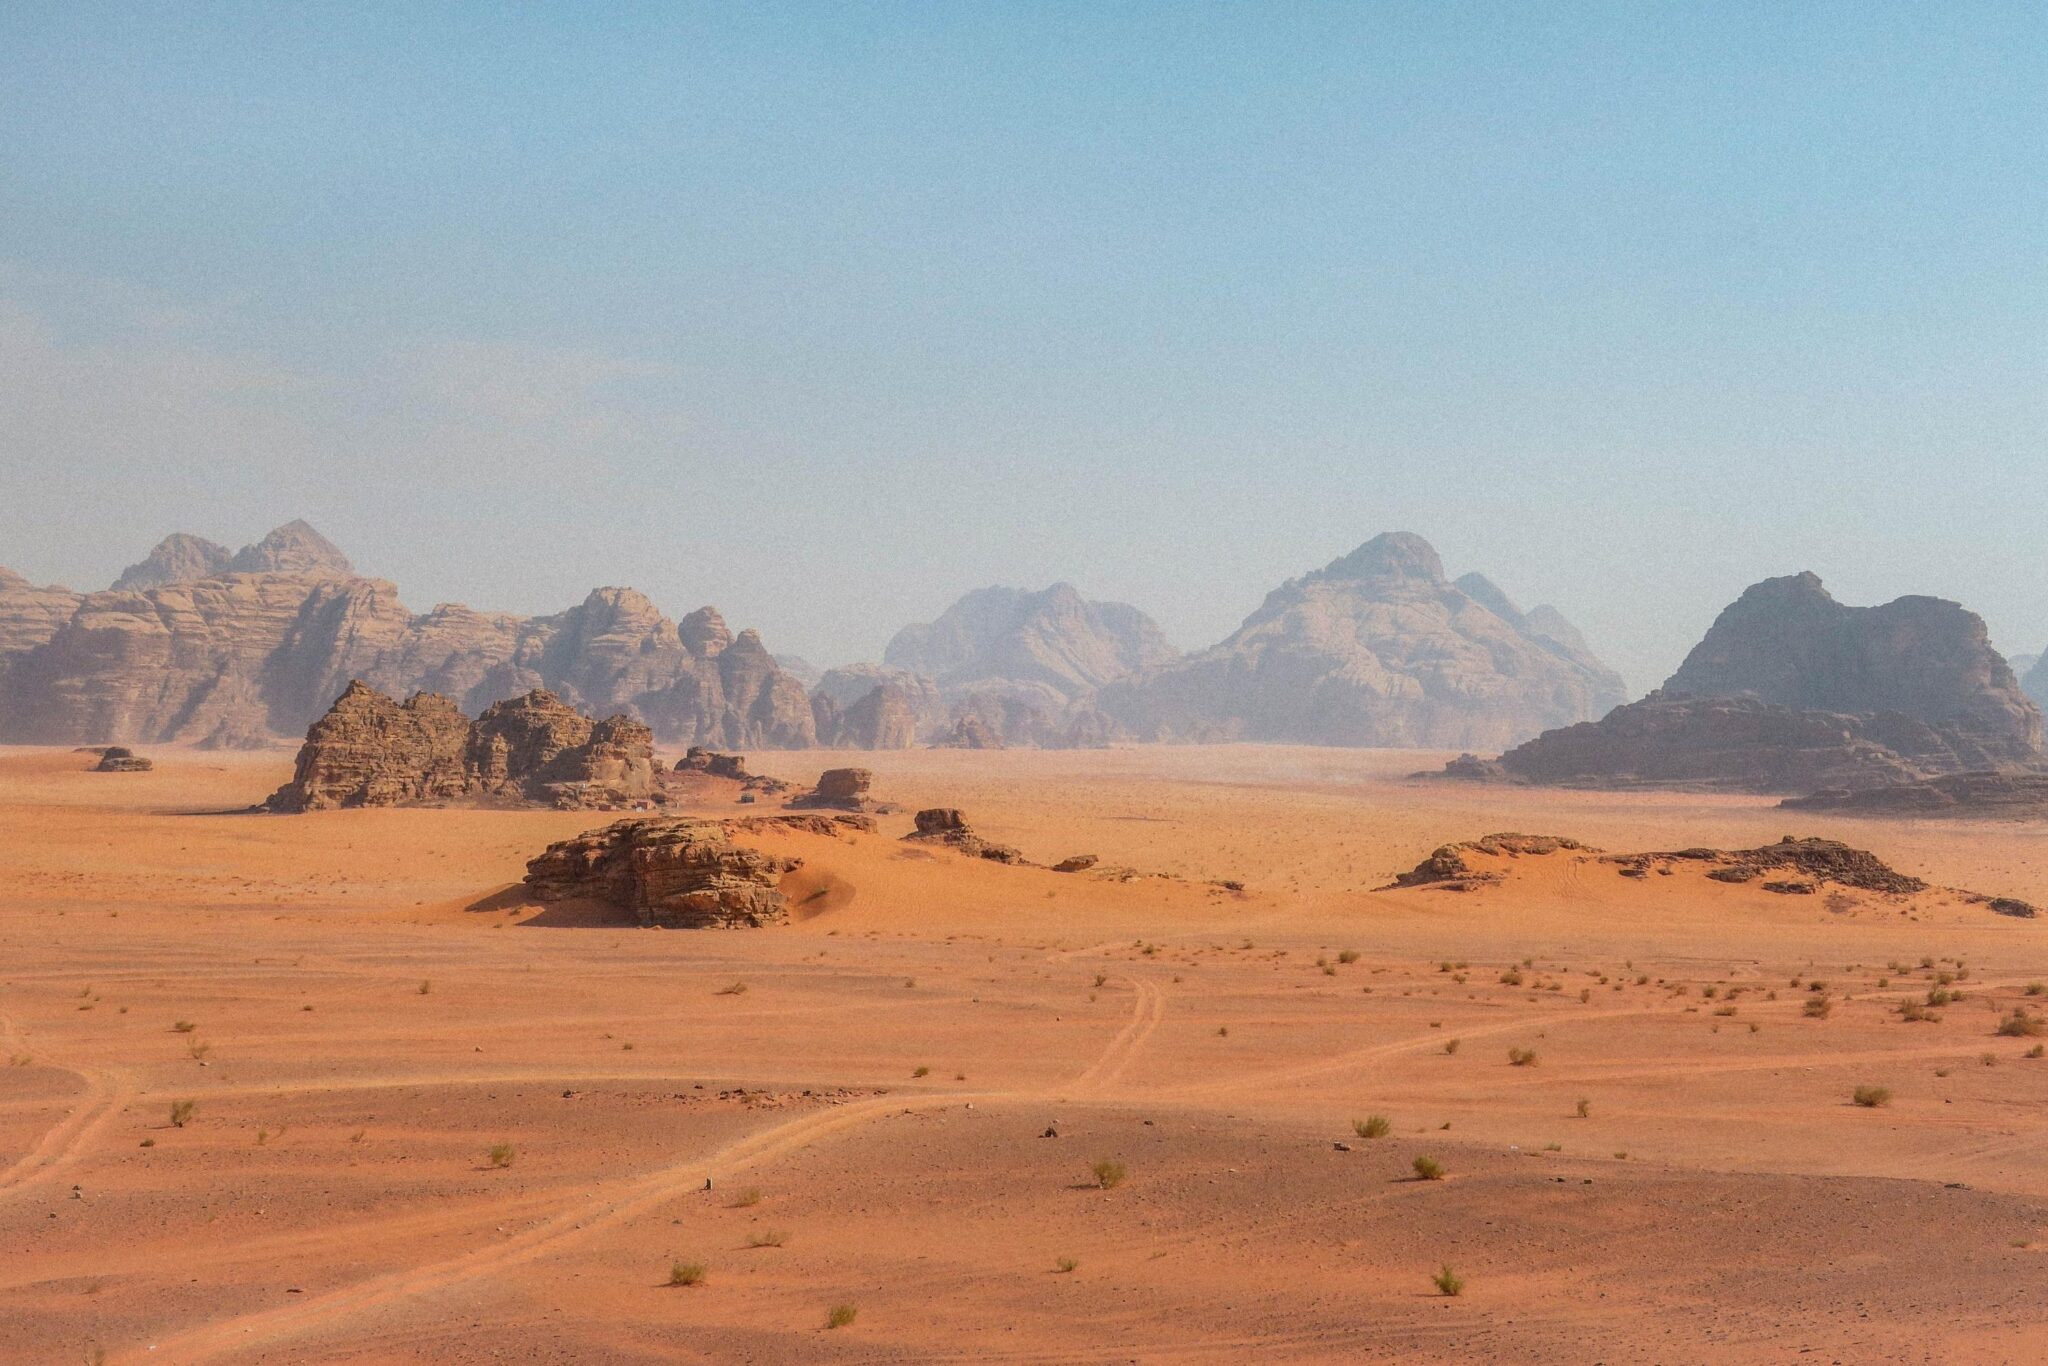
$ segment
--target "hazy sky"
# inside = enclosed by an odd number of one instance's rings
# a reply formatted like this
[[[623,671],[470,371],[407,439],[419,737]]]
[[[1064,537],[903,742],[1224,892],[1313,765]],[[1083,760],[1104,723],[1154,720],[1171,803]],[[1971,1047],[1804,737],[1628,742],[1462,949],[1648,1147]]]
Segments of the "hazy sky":
[[[1277,583],[1392,527],[1429,536],[1455,572],[1479,567],[1526,604],[1554,601],[1639,688],[1659,682],[1727,600],[1755,578],[1812,567],[1852,603],[1922,591],[1965,601],[2009,651],[2048,645],[2048,9],[2035,4],[1116,4],[371,6],[8,3],[0,7],[0,561],[38,580],[98,588],[173,528],[236,544],[304,515],[422,610],[441,599],[523,611],[561,609],[601,582],[638,585],[677,615],[706,602],[820,664],[877,656],[889,633],[980,584],[1070,581],[1148,609],[1183,647],[1218,640]]]

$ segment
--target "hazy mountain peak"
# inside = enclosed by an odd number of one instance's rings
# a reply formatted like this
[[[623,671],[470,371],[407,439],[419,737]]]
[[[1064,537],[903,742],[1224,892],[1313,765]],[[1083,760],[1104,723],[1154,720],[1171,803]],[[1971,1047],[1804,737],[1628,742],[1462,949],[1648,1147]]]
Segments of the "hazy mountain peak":
[[[248,573],[269,572],[354,574],[353,566],[341,550],[303,520],[296,519],[271,531],[260,541],[241,550],[225,565],[228,572]]]
[[[164,537],[143,560],[127,567],[113,585],[114,590],[137,591],[207,578],[225,571],[234,556],[227,548],[203,537],[181,532]]]

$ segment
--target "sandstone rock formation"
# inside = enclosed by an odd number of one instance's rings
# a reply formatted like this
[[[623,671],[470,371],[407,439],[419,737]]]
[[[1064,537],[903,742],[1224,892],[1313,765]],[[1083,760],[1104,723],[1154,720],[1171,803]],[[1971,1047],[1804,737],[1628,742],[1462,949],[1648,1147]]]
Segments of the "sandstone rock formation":
[[[1493,765],[1463,757],[1445,770],[1452,777],[1503,777],[1547,784],[1605,786],[1693,786],[1769,792],[1886,786],[1975,769],[2026,770],[2042,765],[2042,716],[1988,640],[1982,621],[1955,603],[1911,596],[1873,609],[1838,604],[1812,574],[1804,574],[1756,584],[1725,610],[1663,689],[1596,722],[1553,730],[1507,752]]]
[[[626,714],[652,727],[666,743],[798,749],[816,742],[810,705],[801,683],[778,668],[753,631],[734,635],[712,608],[672,623],[632,589],[602,588],[566,612],[536,619],[484,613],[448,603],[417,617],[404,607],[391,583],[354,576],[342,554],[305,524],[293,522],[232,557],[223,569],[198,578],[180,577],[215,558],[197,538],[171,538],[122,578],[127,587],[82,596],[32,586],[0,572],[0,740],[51,744],[114,739],[142,742],[188,741],[217,746],[265,746],[302,733],[353,677],[396,695],[425,690],[447,695],[468,712],[545,687],[586,712]]]
[[[763,795],[778,795],[792,790],[793,785],[780,779],[751,773],[746,767],[744,756],[716,752],[693,746],[675,765],[673,771],[679,777],[696,776],[737,782],[742,785],[741,801],[750,802]]]
[[[134,754],[128,747],[110,746],[103,750],[99,761],[94,767],[94,772],[146,772],[153,770],[153,760]]]
[[[307,734],[297,759],[293,779],[266,801],[269,810],[283,812],[465,800],[542,803],[557,806],[616,805],[651,796],[654,787],[651,735],[643,724],[618,716],[594,722],[543,690],[493,705],[473,723],[446,697],[421,692],[401,703],[355,680]]]
[[[957,718],[951,731],[936,743],[938,747],[984,750],[1000,749],[1005,747],[1001,736],[977,713],[971,711],[963,713]]]
[[[112,585],[116,591],[140,591],[211,577],[227,571],[234,554],[225,547],[205,538],[183,533],[175,533],[161,540],[145,559],[129,566]]]
[[[37,586],[10,570],[0,567],[0,668],[6,661],[47,641],[72,615],[83,595],[58,586]]]
[[[855,767],[829,769],[822,773],[814,790],[789,802],[790,808],[820,808],[859,812],[883,811],[887,808],[870,797],[873,775],[871,770]]]
[[[1507,618],[1446,578],[1436,551],[1416,535],[1389,532],[1306,577],[1282,585],[1230,638],[1213,648],[1102,688],[1096,704],[1113,722],[1140,739],[1247,740],[1338,745],[1501,748],[1544,730],[1597,716],[1623,699],[1615,675],[1566,643]]]
[[[942,845],[968,856],[1019,866],[1026,862],[1018,849],[983,839],[972,830],[959,810],[951,808],[930,808],[915,813],[915,831],[904,837],[905,841]],[[1079,868],[1069,868],[1064,871],[1079,871]]]
[[[541,902],[588,897],[632,910],[642,925],[672,928],[756,927],[787,922],[789,899],[777,888],[782,875],[802,865],[800,859],[775,857],[733,844],[730,829],[719,823],[677,818],[630,819],[553,844],[528,863],[524,882]]]
[[[2048,653],[2035,657],[2023,670],[2016,662],[2015,671],[2021,676],[2023,689],[2038,706],[2048,708]]]

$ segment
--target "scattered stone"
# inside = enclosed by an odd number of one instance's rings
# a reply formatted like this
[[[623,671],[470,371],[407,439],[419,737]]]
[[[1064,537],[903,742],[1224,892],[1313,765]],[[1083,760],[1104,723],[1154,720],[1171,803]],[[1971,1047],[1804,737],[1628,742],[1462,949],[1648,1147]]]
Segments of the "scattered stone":
[[[1098,856],[1093,854],[1079,854],[1062,860],[1052,866],[1052,871],[1059,873],[1075,873],[1094,868],[1099,862]]]

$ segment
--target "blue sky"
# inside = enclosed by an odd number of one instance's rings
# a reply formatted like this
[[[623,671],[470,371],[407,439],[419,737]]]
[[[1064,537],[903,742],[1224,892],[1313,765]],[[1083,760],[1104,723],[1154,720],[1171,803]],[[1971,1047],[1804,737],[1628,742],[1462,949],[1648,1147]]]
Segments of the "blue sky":
[[[37,579],[98,587],[169,529],[237,543],[305,515],[412,602],[554,611],[600,582],[638,585],[676,614],[710,601],[781,648],[829,663],[877,655],[891,631],[981,584],[1070,581],[1150,610],[1183,647],[1220,639],[1275,584],[1392,527],[1429,536],[1455,571],[1481,568],[1525,603],[1555,602],[1639,688],[1661,680],[1724,603],[1755,578],[1811,567],[1853,603],[1924,591],[1976,607],[2009,651],[2048,645],[2048,383],[2048,12],[2031,5],[772,5],[327,7],[9,4],[0,21],[0,561]]]

